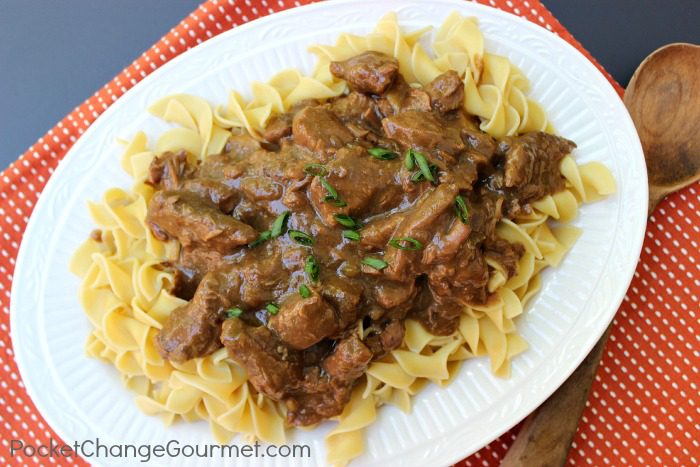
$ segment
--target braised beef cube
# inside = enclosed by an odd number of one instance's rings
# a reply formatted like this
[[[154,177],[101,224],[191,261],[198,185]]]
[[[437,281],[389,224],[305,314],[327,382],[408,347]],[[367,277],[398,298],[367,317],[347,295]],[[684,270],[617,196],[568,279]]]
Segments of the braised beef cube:
[[[362,342],[357,335],[353,334],[337,343],[333,353],[324,360],[323,367],[330,377],[346,383],[352,382],[363,374],[372,358],[372,353]]]
[[[449,262],[433,265],[428,271],[428,281],[432,294],[437,297],[457,297],[464,304],[484,304],[488,296],[487,286],[489,279],[488,267],[480,249],[470,247],[466,244],[454,259]]]
[[[489,238],[484,242],[485,254],[486,256],[498,262],[505,270],[509,278],[515,276],[517,271],[518,262],[524,253],[524,248],[521,244],[511,243],[505,240],[498,238]]]
[[[293,133],[295,142],[315,152],[323,152],[330,149],[337,149],[353,141],[353,134],[343,124],[334,113],[327,108],[322,106],[314,106],[305,108],[294,117],[293,124]]]
[[[447,300],[442,303],[434,302],[419,315],[419,321],[431,334],[442,336],[446,336],[455,332],[459,323],[459,318],[465,305],[449,300]]]
[[[273,116],[268,122],[262,133],[263,138],[270,143],[278,143],[283,138],[292,135],[292,123],[293,115],[286,113]]]
[[[346,278],[333,274],[323,277],[323,287],[321,293],[324,299],[331,304],[338,314],[338,322],[339,329],[344,329],[350,324],[356,320],[360,311],[359,307],[363,292],[363,287],[359,284]]]
[[[381,94],[390,86],[397,75],[399,68],[398,61],[394,58],[379,52],[368,51],[344,61],[338,62],[331,62],[330,67],[331,73],[338,78],[346,80],[351,89],[360,92],[376,94]]]
[[[318,367],[305,368],[304,378],[300,386],[287,397],[284,402],[287,408],[287,423],[293,426],[307,426],[316,424],[322,421],[340,414],[350,398],[352,390],[351,384],[345,384],[337,380],[329,378],[328,375],[322,375]]]
[[[427,150],[438,149],[452,155],[456,154],[465,148],[459,129],[445,125],[434,113],[409,110],[387,118],[382,121],[384,130],[388,137],[395,140],[405,148],[419,148]]]
[[[562,159],[576,147],[574,143],[566,139],[543,132],[535,132],[520,136],[505,138],[499,145],[499,152],[505,156],[505,187],[518,187],[524,203],[531,202],[547,194],[562,190],[564,182],[558,168]]]
[[[225,271],[216,271],[206,275],[198,287],[192,300],[188,303],[174,310],[156,336],[156,345],[163,358],[176,362],[181,363],[193,358],[205,356],[221,347],[219,337],[221,330],[221,324],[225,316],[225,312],[231,305],[229,294],[230,289],[237,289],[240,285],[237,277],[229,274]]]
[[[184,151],[177,152],[179,153],[166,152],[155,157],[151,162],[147,182],[155,187],[170,190],[177,189],[183,181],[193,176],[196,172],[197,167],[192,158]]]
[[[398,282],[389,280],[385,280],[380,278],[376,282],[374,289],[374,296],[377,303],[385,309],[392,309],[408,302],[415,296],[416,292],[415,281],[403,282]]]
[[[239,319],[233,318],[224,321],[221,336],[221,341],[228,351],[231,358],[241,365],[246,371],[249,380],[255,389],[274,400],[282,400],[290,389],[299,384],[302,377],[302,369],[300,356],[277,339],[270,330],[263,326],[257,327],[249,326]]]
[[[338,331],[338,323],[333,309],[321,296],[314,294],[308,298],[304,298],[295,293],[287,298],[281,305],[278,313],[269,319],[269,326],[279,337],[283,341],[293,348],[301,350],[306,349]]]
[[[338,200],[329,199],[330,193],[320,177],[315,177],[310,185],[309,197],[313,206],[326,225],[331,226],[338,225],[335,215],[340,214],[359,215],[385,211],[400,203],[404,194],[396,179],[396,175],[402,165],[399,158],[392,160],[379,160],[370,156],[364,148],[357,146],[339,149],[335,158],[325,165],[328,173],[324,179],[338,194]]]
[[[367,346],[372,352],[374,360],[380,359],[393,350],[399,347],[403,341],[405,333],[405,328],[402,320],[395,319],[388,322],[380,326],[378,331],[370,333],[367,337],[365,342]]]
[[[221,252],[232,252],[235,248],[252,242],[258,237],[258,233],[250,226],[224,214],[209,202],[191,193],[176,191],[159,191],[154,194],[149,203],[147,218],[147,223],[156,237],[160,239],[175,238],[185,247],[196,244],[203,245]]]
[[[421,198],[415,205],[406,212],[406,216],[399,225],[393,235],[397,238],[411,237],[426,246],[433,237],[435,229],[439,227],[438,221],[447,211],[452,216],[454,199],[458,192],[457,187],[450,184],[440,184]],[[387,278],[399,281],[405,281],[417,273],[417,267],[422,255],[421,250],[404,250],[396,248],[387,248],[384,259],[388,264],[387,268],[382,271]]]
[[[267,177],[261,176],[252,176],[242,178],[240,184],[240,189],[248,200],[253,201],[269,201],[278,199],[282,196],[283,188],[280,184]]]
[[[410,88],[401,102],[401,111],[413,110],[423,112],[431,112],[431,99],[428,93],[421,89],[416,89]]]
[[[331,109],[345,124],[358,123],[363,124],[370,128],[375,129],[381,128],[381,119],[375,102],[369,97],[363,94],[354,91],[345,96],[339,97],[333,100],[331,105]]]
[[[422,262],[425,264],[432,264],[438,262],[443,262],[449,260],[457,254],[462,246],[467,240],[472,230],[470,225],[463,222],[456,218],[450,227],[448,231],[438,233],[433,239],[432,243],[426,246],[423,255]]]
[[[219,180],[204,178],[194,178],[185,181],[182,185],[182,191],[192,192],[202,198],[210,200],[213,204],[217,206],[222,213],[230,213],[234,208],[240,197],[238,191]]]
[[[402,212],[397,212],[392,214],[378,217],[366,223],[362,230],[360,244],[364,247],[384,248],[391,239],[393,234],[397,227],[403,220],[406,215]]]
[[[437,77],[424,88],[430,97],[434,109],[441,112],[446,112],[457,109],[463,106],[464,102],[464,85],[458,74],[454,70],[450,70]]]

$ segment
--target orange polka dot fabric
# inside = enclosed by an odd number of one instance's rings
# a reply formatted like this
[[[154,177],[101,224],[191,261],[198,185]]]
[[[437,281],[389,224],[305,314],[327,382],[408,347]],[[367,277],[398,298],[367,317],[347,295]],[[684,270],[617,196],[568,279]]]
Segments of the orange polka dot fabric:
[[[661,203],[650,220],[639,264],[627,295],[620,309],[568,460],[569,465],[700,465],[700,415],[698,407],[700,354],[698,318],[700,314],[700,183],[671,196]],[[259,17],[311,2],[307,0],[209,0],[200,6],[156,44],[110,82],[67,116],[0,175],[0,388],[0,465],[87,465],[82,459],[10,456],[10,439],[22,439],[28,444],[40,445],[58,438],[29,399],[16,367],[9,329],[9,304],[15,260],[24,229],[37,199],[53,170],[76,140],[108,106],[147,75],[174,57],[215,35]],[[596,64],[622,95],[622,89],[537,0],[480,0],[480,2],[523,17],[557,34],[574,45]],[[497,466],[517,434],[518,426],[457,465],[463,466]]]

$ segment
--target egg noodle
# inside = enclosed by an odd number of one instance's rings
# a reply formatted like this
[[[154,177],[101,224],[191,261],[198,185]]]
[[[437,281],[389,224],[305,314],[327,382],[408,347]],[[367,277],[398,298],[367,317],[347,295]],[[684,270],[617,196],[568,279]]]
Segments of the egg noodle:
[[[319,60],[311,77],[294,70],[283,70],[267,83],[253,82],[250,101],[232,90],[227,104],[213,108],[203,99],[189,95],[172,95],[153,104],[149,112],[177,126],[161,135],[151,148],[140,131],[126,146],[121,165],[135,179],[132,189],[110,188],[99,202],[88,202],[89,211],[101,233],[101,239],[90,238],[79,247],[71,261],[70,270],[82,279],[78,297],[93,328],[86,342],[86,353],[110,363],[120,372],[124,385],[136,393],[136,404],[147,414],[160,416],[167,425],[179,420],[208,420],[215,439],[223,444],[239,433],[247,441],[255,439],[277,444],[285,443],[285,406],[258,393],[247,381],[245,371],[229,357],[225,348],[182,364],[164,360],[154,347],[154,338],[171,312],[186,303],[168,292],[174,276],[160,267],[161,262],[178,258],[179,245],[174,241],[165,243],[154,239],[145,223],[148,202],[155,189],[145,183],[150,162],[157,153],[185,150],[202,160],[223,150],[232,129],[244,129],[257,138],[271,116],[281,113],[305,98],[326,99],[346,93],[347,83],[330,75],[329,62],[344,60],[370,49],[396,57],[406,81],[425,85],[447,70],[456,70],[465,82],[464,110],[480,118],[482,130],[495,138],[535,131],[554,132],[541,106],[527,97],[529,81],[507,58],[484,52],[484,39],[476,20],[452,13],[434,35],[430,53],[418,42],[429,28],[409,33],[401,31],[395,14],[390,13],[379,21],[374,31],[366,36],[342,34],[335,45],[316,45],[309,49]],[[328,464],[343,465],[364,451],[363,429],[375,420],[378,407],[390,403],[409,413],[412,397],[430,382],[446,387],[455,377],[464,360],[487,355],[494,375],[509,377],[511,359],[528,348],[513,322],[541,286],[540,271],[549,266],[557,266],[581,232],[566,223],[576,217],[579,205],[615,192],[615,182],[607,168],[596,161],[578,166],[569,154],[560,165],[567,189],[532,203],[532,211],[513,220],[501,220],[497,228],[498,235],[525,248],[515,276],[509,279],[502,265],[489,258],[491,299],[483,306],[465,307],[456,333],[446,337],[431,336],[417,321],[407,320],[403,346],[370,365],[326,440]],[[558,220],[556,228],[549,225],[549,219]]]

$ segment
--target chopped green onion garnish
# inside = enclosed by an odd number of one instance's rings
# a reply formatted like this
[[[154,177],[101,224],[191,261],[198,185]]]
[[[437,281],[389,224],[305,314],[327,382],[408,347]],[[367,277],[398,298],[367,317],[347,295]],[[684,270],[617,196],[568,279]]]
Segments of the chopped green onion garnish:
[[[368,150],[368,153],[374,157],[381,160],[392,160],[398,157],[396,153],[387,149],[379,147],[375,147]]]
[[[329,195],[323,198],[323,201],[336,206],[339,207],[343,207],[348,206],[346,202],[340,199],[334,198]]]
[[[314,164],[309,164],[304,167],[304,172],[309,175],[314,176],[324,176],[328,174],[328,169],[324,165],[320,164],[312,163]]]
[[[388,263],[380,259],[372,257],[365,257],[361,262],[364,264],[369,266],[377,270],[381,270],[387,267]]]
[[[406,152],[404,161],[405,167],[410,171],[411,169],[412,171],[415,166],[414,152],[413,149],[410,149]]]
[[[326,179],[322,177],[320,180],[321,185],[325,188],[328,194],[324,200],[327,198],[334,199],[339,199],[339,197],[338,193],[335,189]]]
[[[423,248],[423,244],[419,241],[411,237],[402,237],[400,238],[395,238],[390,241],[389,245],[395,248],[403,250],[418,250]]]
[[[272,239],[278,237],[283,234],[286,230],[286,226],[287,220],[290,214],[290,211],[285,211],[277,217],[273,223],[270,234]]]
[[[302,284],[299,288],[299,292],[301,297],[305,299],[311,297],[312,293],[310,289],[304,284]]]
[[[423,175],[425,179],[431,182],[436,181],[432,172],[432,169],[424,155],[418,152],[414,152],[414,159],[417,164],[420,171]]]
[[[263,243],[271,238],[272,238],[271,231],[267,230],[269,231],[264,231],[260,233],[259,237],[254,241],[247,246],[251,247],[255,247]]]
[[[424,178],[424,176],[422,172],[421,171],[417,171],[412,175],[410,180],[414,182],[419,182],[423,180]]]
[[[347,206],[347,203],[341,199],[338,193],[335,189],[325,178],[322,177],[319,179],[322,186],[324,187],[328,194],[323,198],[323,201],[336,206],[341,207]]]
[[[306,260],[305,264],[304,269],[310,280],[314,281],[314,282],[318,280],[320,273],[320,268],[318,263],[316,259],[312,254]]]
[[[342,232],[342,236],[347,239],[353,241],[359,241],[361,237],[359,232],[352,230],[343,230]]]
[[[358,228],[359,224],[351,217],[347,215],[343,214],[338,214],[334,215],[334,217],[337,222],[342,225],[349,228],[354,229]]]
[[[455,199],[455,208],[456,214],[462,223],[468,224],[469,220],[469,214],[467,206],[465,201],[462,196],[458,195]]]
[[[288,230],[288,234],[291,239],[300,244],[306,246],[312,246],[315,242],[314,238],[304,232],[297,230]]]
[[[272,315],[276,315],[279,311],[279,306],[273,303],[271,303],[266,306],[266,310]]]
[[[235,307],[228,310],[227,311],[227,317],[229,318],[240,317],[243,312],[242,308],[236,307]]]

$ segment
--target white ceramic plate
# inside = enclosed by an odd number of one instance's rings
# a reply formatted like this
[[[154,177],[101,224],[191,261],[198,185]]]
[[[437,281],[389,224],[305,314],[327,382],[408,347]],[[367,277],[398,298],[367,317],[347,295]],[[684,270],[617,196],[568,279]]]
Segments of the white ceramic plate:
[[[631,279],[641,246],[647,212],[647,180],[642,150],[633,125],[619,97],[598,70],[573,47],[545,29],[501,11],[462,1],[388,1],[364,0],[325,2],[276,14],[233,29],[185,53],[151,74],[112,105],[75,144],[47,184],[27,227],[17,263],[12,292],[11,323],[16,359],[31,398],[49,423],[65,441],[100,438],[103,443],[164,444],[173,439],[192,444],[213,443],[206,422],[163,427],[159,419],[141,414],[113,368],[83,354],[83,345],[90,328],[76,297],[79,281],[66,270],[70,256],[92,229],[85,201],[99,199],[108,186],[130,186],[130,178],[120,169],[117,137],[129,138],[140,128],[153,138],[169,126],[146,114],[147,105],[168,94],[182,91],[202,96],[213,102],[224,103],[231,88],[245,93],[251,80],[265,80],[285,67],[297,67],[309,73],[314,59],[306,50],[312,43],[333,43],[340,32],[368,33],[383,14],[397,10],[402,26],[411,30],[427,25],[438,26],[452,10],[477,17],[486,37],[486,50],[507,56],[531,78],[533,98],[543,104],[559,133],[579,143],[574,155],[579,162],[598,160],[610,167],[620,191],[605,201],[583,207],[575,223],[585,232],[560,267],[544,273],[543,287],[517,326],[530,345],[530,350],[515,359],[511,379],[501,380],[491,376],[487,359],[468,361],[450,388],[427,387],[416,399],[410,416],[392,407],[381,408],[377,422],[366,431],[366,453],[356,461],[358,465],[435,465],[455,462],[479,449],[516,424],[548,397],[580,363],[614,316]],[[237,459],[235,465],[324,464],[323,438],[333,424],[325,424],[310,432],[294,432],[289,442],[311,444],[313,461],[298,459]],[[179,464],[214,465],[224,460],[178,459]],[[125,464],[125,460],[90,460],[109,465]]]

